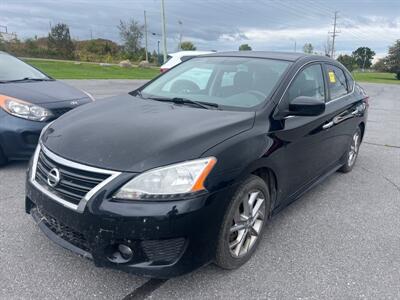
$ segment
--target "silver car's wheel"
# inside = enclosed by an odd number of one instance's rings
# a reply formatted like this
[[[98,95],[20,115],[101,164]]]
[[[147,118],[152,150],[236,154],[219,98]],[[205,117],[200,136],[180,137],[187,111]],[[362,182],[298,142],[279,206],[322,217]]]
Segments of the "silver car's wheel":
[[[243,198],[242,202],[236,210],[232,221],[232,225],[230,229],[229,242],[230,253],[234,257],[241,257],[247,254],[251,250],[259,236],[259,235],[264,224],[265,216],[265,197],[261,190],[254,190]]]
[[[266,181],[255,175],[249,175],[240,185],[231,199],[224,216],[219,235],[216,253],[215,263],[219,266],[226,269],[234,269],[239,267],[245,263],[251,257],[260,241],[270,210],[270,199],[269,190]]]

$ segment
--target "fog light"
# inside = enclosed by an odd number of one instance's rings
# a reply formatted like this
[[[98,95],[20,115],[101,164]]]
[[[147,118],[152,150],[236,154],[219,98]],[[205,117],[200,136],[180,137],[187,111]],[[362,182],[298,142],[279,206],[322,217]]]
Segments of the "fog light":
[[[131,248],[130,247],[123,244],[119,244],[118,246],[118,250],[121,254],[122,258],[128,260],[132,259],[133,255],[133,252]]]
[[[117,244],[113,246],[114,250],[112,254],[108,258],[108,260],[114,263],[125,263],[129,261],[133,258],[133,251],[129,246],[122,244]]]

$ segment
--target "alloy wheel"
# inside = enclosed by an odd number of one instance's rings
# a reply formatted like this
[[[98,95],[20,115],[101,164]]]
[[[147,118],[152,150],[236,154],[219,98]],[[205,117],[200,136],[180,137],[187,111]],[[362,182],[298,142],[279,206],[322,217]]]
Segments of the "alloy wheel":
[[[357,131],[353,136],[348,157],[348,165],[351,167],[354,163],[356,159],[359,150],[360,142],[360,133]]]
[[[231,255],[236,258],[244,256],[251,250],[258,238],[265,221],[265,197],[260,190],[256,190],[247,194],[247,197],[244,197],[238,208],[237,208],[232,221],[232,225],[230,229],[229,238],[229,246]]]

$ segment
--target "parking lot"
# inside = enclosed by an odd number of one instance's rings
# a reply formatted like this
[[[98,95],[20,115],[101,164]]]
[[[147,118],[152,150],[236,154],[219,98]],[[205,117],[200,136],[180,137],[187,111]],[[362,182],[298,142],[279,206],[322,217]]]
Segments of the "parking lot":
[[[355,168],[350,174],[336,173],[272,219],[254,256],[247,264],[235,271],[224,271],[212,265],[206,266],[190,274],[162,282],[152,281],[143,287],[150,280],[113,270],[96,268],[91,262],[55,245],[42,234],[33,221],[24,211],[24,185],[26,162],[12,163],[0,169],[0,299],[90,299],[94,298],[109,299],[132,299],[148,296],[154,299],[236,298],[249,299],[259,298],[284,299],[400,299],[400,89],[400,85],[362,84],[370,96],[369,119],[365,136]],[[99,99],[132,90],[145,81],[125,80],[69,80],[70,84],[86,90]]]

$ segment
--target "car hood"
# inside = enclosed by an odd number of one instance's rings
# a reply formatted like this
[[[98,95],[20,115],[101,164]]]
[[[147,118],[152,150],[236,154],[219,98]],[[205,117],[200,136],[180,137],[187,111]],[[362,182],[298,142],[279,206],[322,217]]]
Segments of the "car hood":
[[[0,84],[0,94],[6,95],[12,97],[13,97],[36,104],[40,104],[51,103],[61,101],[72,100],[76,100],[88,97],[87,95],[80,90],[59,81],[53,80],[51,81],[20,82],[10,83],[4,83]]]
[[[128,95],[124,95],[92,103],[78,108],[71,112],[64,115],[51,124],[42,137],[42,142],[46,148],[64,158],[87,165],[113,170],[133,172],[140,172],[157,167],[200,157],[206,150],[227,139],[251,128],[254,122],[255,112],[226,111],[210,109],[210,110],[151,100],[145,100]]]

